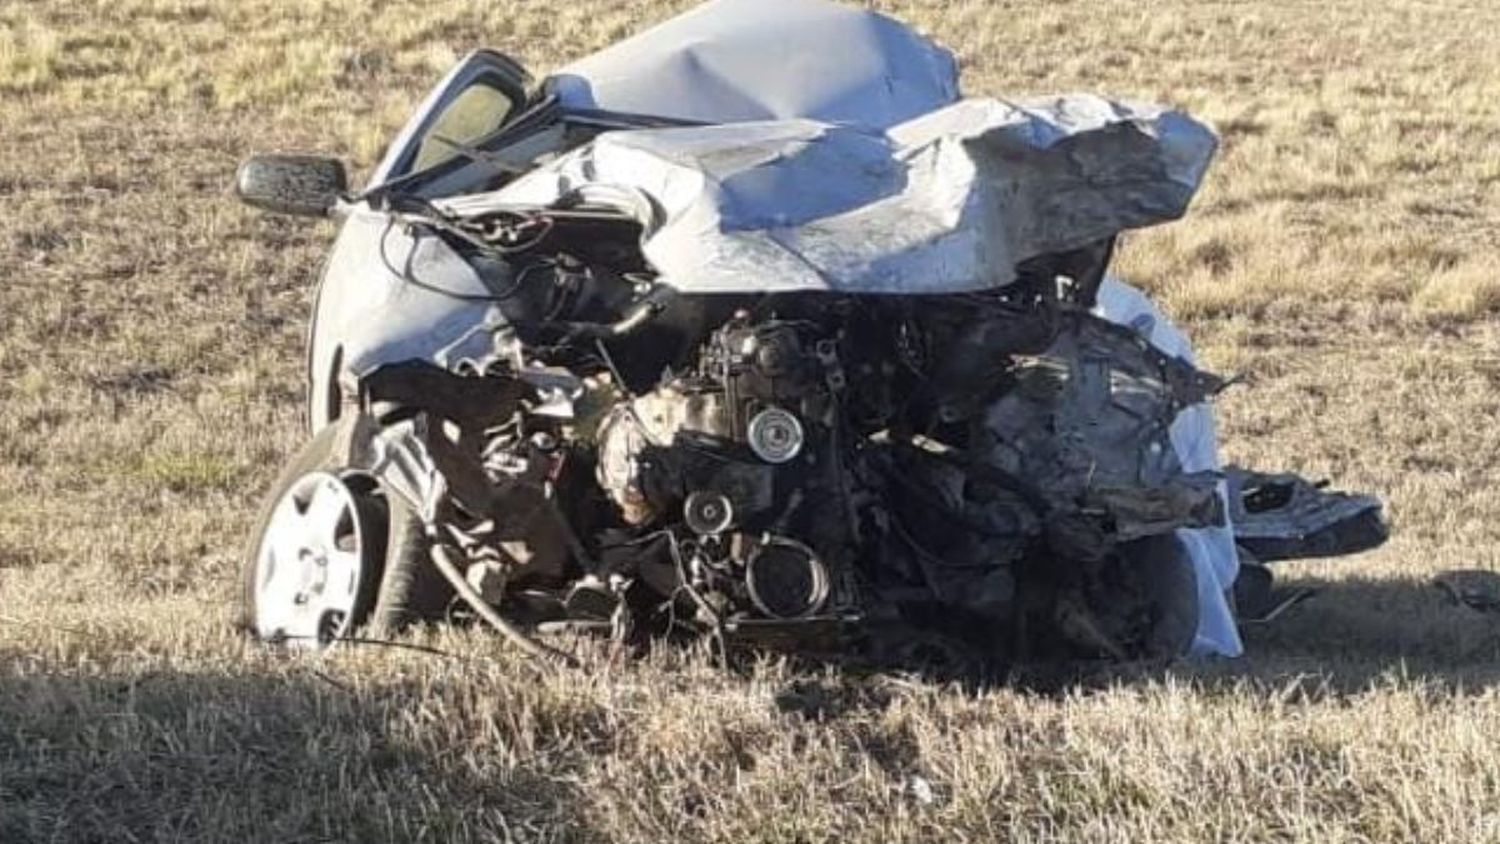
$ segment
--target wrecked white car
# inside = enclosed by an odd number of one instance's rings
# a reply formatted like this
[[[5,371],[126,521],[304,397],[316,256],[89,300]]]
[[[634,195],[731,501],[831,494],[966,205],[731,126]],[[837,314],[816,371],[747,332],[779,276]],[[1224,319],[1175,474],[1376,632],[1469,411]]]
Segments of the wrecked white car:
[[[343,218],[317,297],[310,342],[308,411],[315,436],[272,489],[245,556],[245,626],[261,639],[319,644],[461,612],[485,620],[534,653],[556,632],[592,631],[629,642],[707,635],[724,648],[772,649],[867,664],[975,669],[1035,660],[1240,653],[1235,614],[1270,612],[1268,560],[1362,551],[1386,538],[1378,501],[1324,492],[1299,478],[1220,469],[1208,401],[1226,382],[1195,367],[1187,342],[1140,293],[1107,274],[1116,235],[1183,215],[1217,148],[1213,132],[1182,112],[1082,95],[1023,102],[961,97],[952,56],[890,18],[815,0],[717,0],[533,83],[512,59],[484,50],[465,58],[423,103],[362,190],[350,192],[340,163],[315,156],[256,155],[236,177],[242,199],[266,210]]]

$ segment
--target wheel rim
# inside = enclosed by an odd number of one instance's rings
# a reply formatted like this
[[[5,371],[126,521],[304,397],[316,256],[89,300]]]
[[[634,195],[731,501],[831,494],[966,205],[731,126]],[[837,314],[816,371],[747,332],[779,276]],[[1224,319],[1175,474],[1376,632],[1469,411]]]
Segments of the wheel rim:
[[[259,638],[308,647],[323,646],[347,634],[356,621],[356,609],[366,572],[371,570],[372,536],[355,492],[342,478],[326,472],[313,472],[296,479],[277,501],[262,536],[257,553],[254,591],[254,631]]]

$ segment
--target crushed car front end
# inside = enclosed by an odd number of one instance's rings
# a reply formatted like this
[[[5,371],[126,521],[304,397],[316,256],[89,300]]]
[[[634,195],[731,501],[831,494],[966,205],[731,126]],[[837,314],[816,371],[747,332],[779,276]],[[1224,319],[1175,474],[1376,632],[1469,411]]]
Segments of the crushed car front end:
[[[465,60],[423,106],[364,192],[342,201],[345,220],[320,292],[311,345],[313,443],[273,493],[246,560],[247,625],[264,638],[327,643],[368,624],[394,629],[458,601],[536,654],[553,631],[593,631],[629,642],[707,635],[724,647],[776,648],[845,661],[969,671],[1040,659],[1132,659],[1240,652],[1232,598],[1241,560],[1234,517],[1274,533],[1267,507],[1219,465],[1209,402],[1226,381],[1196,368],[1187,342],[1142,294],[1107,273],[1118,235],[1183,215],[1217,147],[1207,127],[1176,111],[1081,95],[1022,102],[961,98],[951,56],[888,18],[811,0],[719,0],[562,71],[523,95],[512,67],[482,53]],[[1298,514],[1279,523],[1285,551],[1317,520],[1363,527],[1332,534],[1326,551],[1356,550],[1384,539],[1377,501],[1321,498],[1295,486]],[[476,138],[445,135],[476,83],[503,92],[504,115]],[[836,60],[809,47],[789,71],[752,60],[766,41],[791,37],[846,44]]]

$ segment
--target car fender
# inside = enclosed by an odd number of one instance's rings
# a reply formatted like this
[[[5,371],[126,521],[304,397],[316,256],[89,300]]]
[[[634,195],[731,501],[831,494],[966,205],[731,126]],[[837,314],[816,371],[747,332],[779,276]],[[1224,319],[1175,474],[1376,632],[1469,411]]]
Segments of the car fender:
[[[342,405],[351,398],[343,385],[386,364],[420,359],[446,366],[463,357],[483,355],[491,343],[489,328],[503,321],[488,289],[468,263],[441,239],[428,233],[416,233],[369,208],[356,208],[345,221],[332,248],[316,298],[309,344],[308,420],[314,433],[339,417]]]

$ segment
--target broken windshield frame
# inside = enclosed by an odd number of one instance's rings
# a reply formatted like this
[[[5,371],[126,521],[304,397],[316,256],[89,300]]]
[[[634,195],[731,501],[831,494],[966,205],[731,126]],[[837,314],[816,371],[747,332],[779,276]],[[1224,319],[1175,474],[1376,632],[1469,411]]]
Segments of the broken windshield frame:
[[[497,167],[497,157],[490,156],[558,123],[585,128],[594,128],[601,131],[687,127],[706,125],[701,122],[601,110],[563,109],[556,94],[548,91],[520,113],[487,136],[467,144],[454,156],[423,170],[408,173],[367,189],[353,198],[354,202],[364,201],[374,204],[389,196],[420,196],[427,199],[438,198],[424,196],[421,190],[428,185],[476,165],[505,171],[512,167]]]

